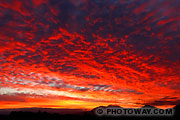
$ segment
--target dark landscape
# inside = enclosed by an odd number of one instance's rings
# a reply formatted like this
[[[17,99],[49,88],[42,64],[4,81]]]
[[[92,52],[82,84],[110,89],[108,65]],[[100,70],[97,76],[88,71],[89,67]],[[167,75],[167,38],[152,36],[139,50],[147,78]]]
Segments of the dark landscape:
[[[30,108],[12,109],[1,109],[0,112],[0,120],[97,120],[112,120],[116,119],[121,120],[119,119],[126,120],[132,119],[135,120],[149,120],[147,119],[156,120],[177,120],[180,118],[179,113],[180,115],[180,105],[176,105],[173,109],[174,109],[174,115],[166,116],[109,116],[98,116],[95,114],[95,110],[100,107],[98,107],[93,109],[94,110],[89,111],[85,111],[78,109],[59,109],[41,108]],[[104,106],[99,106],[102,107],[107,108]],[[148,108],[151,107],[153,106],[148,106]],[[144,108],[146,107],[145,105]]]
[[[180,0],[0,0],[0,120],[100,120],[130,120],[128,119],[137,120],[180,120],[179,116],[180,112],[180,53],[180,14]],[[108,113],[117,110],[131,110],[135,112],[140,109],[142,113],[133,113],[124,114]],[[155,110],[165,112],[170,110],[175,111],[174,115],[167,113],[155,113]]]

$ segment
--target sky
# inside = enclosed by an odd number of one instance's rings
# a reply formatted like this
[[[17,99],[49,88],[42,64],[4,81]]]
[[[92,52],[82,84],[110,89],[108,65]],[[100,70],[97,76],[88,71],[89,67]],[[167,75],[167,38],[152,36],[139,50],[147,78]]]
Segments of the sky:
[[[128,108],[136,108],[149,104],[161,108],[165,108],[172,107],[180,103],[180,57],[179,53],[180,49],[180,0],[0,0],[0,109],[32,107],[51,108],[86,109],[92,109],[98,106],[117,105]]]

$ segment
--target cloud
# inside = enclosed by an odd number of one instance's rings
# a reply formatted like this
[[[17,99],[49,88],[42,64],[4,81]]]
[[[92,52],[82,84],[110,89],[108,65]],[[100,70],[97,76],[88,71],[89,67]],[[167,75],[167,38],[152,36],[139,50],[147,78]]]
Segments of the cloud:
[[[143,101],[165,101],[163,100],[158,100],[160,95],[167,101],[173,101],[174,94],[179,98],[179,54],[180,48],[178,43],[179,37],[180,15],[179,11],[180,2],[177,0],[172,1],[152,0],[143,1],[127,0],[74,0],[36,0],[28,1],[10,0],[0,2],[0,49],[0,94],[6,95],[15,94],[34,94],[42,96],[54,95],[55,96],[67,96],[80,99],[79,98],[86,94],[86,98],[96,101],[103,100],[112,100],[127,99],[123,101],[124,104],[143,103]]]
[[[19,96],[15,95],[11,96],[13,95],[9,95],[3,94],[5,95],[0,95],[0,101],[13,102],[26,102],[26,101],[23,97],[19,95],[17,95]]]
[[[151,103],[147,103],[151,105],[157,106],[170,105],[179,105],[180,104],[180,100],[175,100],[177,101],[155,101]]]
[[[177,97],[173,97],[167,96],[161,99],[164,100],[177,100],[179,98]]]

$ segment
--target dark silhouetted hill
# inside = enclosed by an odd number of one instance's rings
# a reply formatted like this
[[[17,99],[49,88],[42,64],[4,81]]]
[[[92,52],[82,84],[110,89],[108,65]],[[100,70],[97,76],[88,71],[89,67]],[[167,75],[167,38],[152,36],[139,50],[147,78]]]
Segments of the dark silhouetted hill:
[[[110,116],[99,116],[95,115],[95,110],[99,108],[116,107],[123,108],[118,106],[114,106],[110,105],[112,106],[100,106],[95,108],[90,111],[86,111],[79,109],[59,109],[41,108],[31,108],[13,109],[7,109],[3,111],[3,109],[0,110],[0,120],[131,120],[129,119],[136,120],[179,120],[180,110],[180,105],[175,106],[174,108],[175,112],[174,116],[134,116],[121,116],[113,117],[115,116],[108,117]],[[155,108],[155,107],[147,105],[146,105],[141,108]]]

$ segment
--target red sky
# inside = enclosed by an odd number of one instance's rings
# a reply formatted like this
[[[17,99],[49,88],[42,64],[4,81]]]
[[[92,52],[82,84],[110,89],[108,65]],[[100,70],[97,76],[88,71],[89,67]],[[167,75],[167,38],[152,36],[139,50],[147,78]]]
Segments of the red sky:
[[[118,105],[124,107],[140,107],[147,104],[162,108],[171,107],[180,103],[180,64],[179,47],[180,31],[180,4],[179,0],[106,0],[25,0],[0,0],[0,96],[0,109],[9,108],[35,107],[52,108],[70,108],[91,109],[98,106],[105,105]]]

